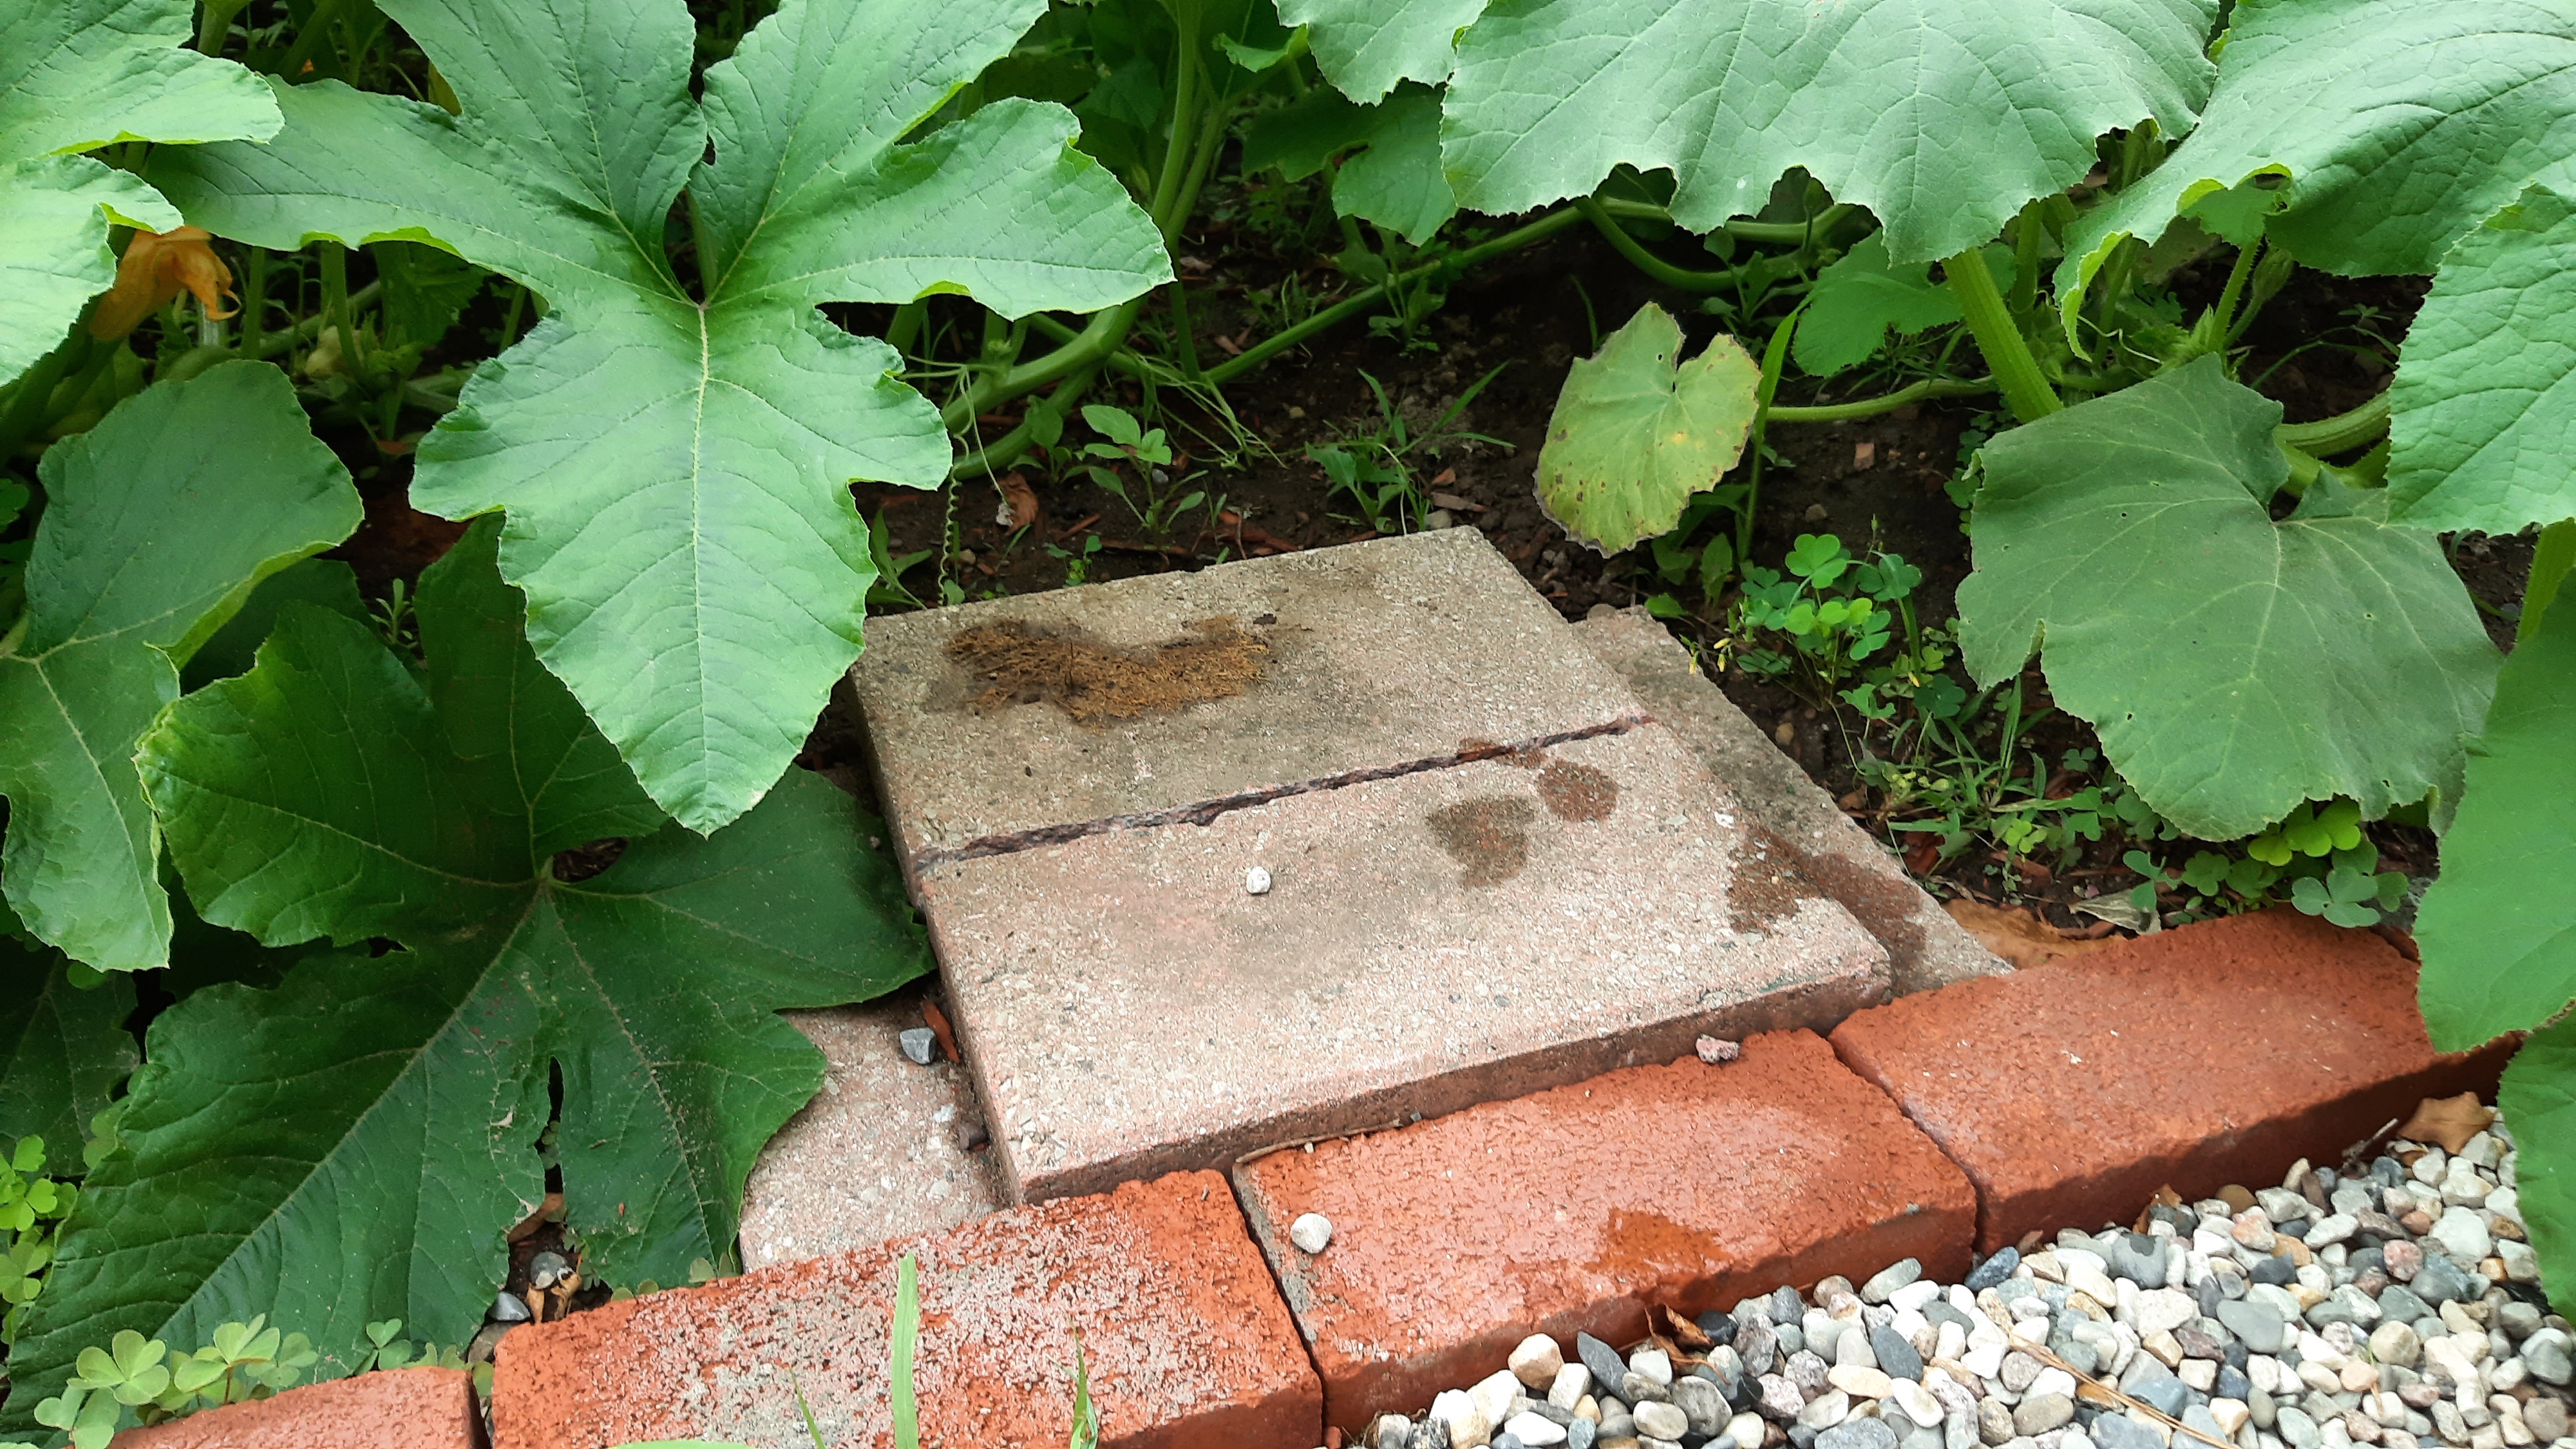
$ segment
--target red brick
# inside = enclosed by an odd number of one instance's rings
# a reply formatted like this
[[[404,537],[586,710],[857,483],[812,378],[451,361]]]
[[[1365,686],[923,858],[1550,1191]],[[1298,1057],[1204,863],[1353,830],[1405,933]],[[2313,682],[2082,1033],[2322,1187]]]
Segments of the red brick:
[[[206,1411],[163,1425],[127,1431],[117,1436],[110,1449],[352,1449],[480,1449],[484,1441],[467,1373],[450,1369],[418,1368],[368,1373],[293,1389],[270,1398]]]
[[[1087,1356],[1105,1447],[1135,1449],[1221,1444],[1249,1449],[1309,1449],[1320,1437],[1320,1387],[1222,1177],[1202,1171],[1000,1214],[942,1233],[770,1268],[700,1288],[654,1294],[509,1335],[499,1349],[494,1393],[496,1449],[601,1449],[634,1441],[699,1438],[806,1445],[796,1394],[800,1390],[833,1449],[885,1449],[892,1444],[886,1368],[900,1257],[918,1259],[923,1319],[914,1379],[925,1444],[1060,1447],[1070,1427],[1076,1337]]]
[[[1974,1180],[1980,1197],[1979,1249],[1989,1252],[2033,1230],[2129,1221],[2161,1185],[2197,1199],[2226,1184],[2273,1185],[2297,1157],[2330,1158],[2431,1095],[2492,1091],[2510,1047],[2446,1056],[2433,1052],[2416,1011],[2416,966],[2381,937],[2278,909],[2159,933],[2014,974],[1969,981],[1858,1013],[1833,1032],[1833,1045],[1853,1068],[1888,1091]]]
[[[1883,1097],[1841,1065],[1823,1039],[1801,1029],[1751,1037],[1737,1063],[1637,1067],[1389,1132],[1272,1154],[1236,1170],[1237,1188],[1324,1377],[1327,1422],[1355,1431],[1376,1411],[1419,1411],[1439,1389],[1463,1386],[1503,1367],[1511,1346],[1534,1331],[1568,1342],[1578,1329],[1622,1345],[1642,1336],[1651,1304],[1695,1314],[1789,1282],[1805,1287],[1832,1273],[1861,1277],[1911,1255],[1935,1275],[1965,1272],[1975,1204],[1968,1182]],[[1335,1223],[1331,1245],[1310,1257],[1287,1241],[1289,1224],[1311,1210]]]

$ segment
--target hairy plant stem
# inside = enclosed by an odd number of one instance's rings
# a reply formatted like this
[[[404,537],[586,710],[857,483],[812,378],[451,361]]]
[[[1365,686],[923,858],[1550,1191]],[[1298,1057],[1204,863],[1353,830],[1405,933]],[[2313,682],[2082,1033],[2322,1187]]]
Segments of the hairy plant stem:
[[[1944,262],[1946,284],[1961,304],[1966,323],[2007,403],[2021,421],[2027,423],[2061,410],[2063,404],[2046,379],[1978,250],[1972,249]]]
[[[2276,428],[2275,439],[2285,447],[2319,458],[2347,452],[2375,440],[2389,425],[2392,395],[2384,390],[2362,405],[2342,414],[2302,424],[2283,424]]]
[[[1728,220],[1721,228],[1738,240],[1771,245],[1805,245],[1813,239],[1828,234],[1855,210],[1849,204],[1835,203],[1803,223],[1769,223],[1747,220]],[[1599,207],[1615,218],[1668,222],[1678,226],[1667,207],[1619,198],[1595,198]]]
[[[2023,209],[2017,223],[2015,272],[2009,310],[2015,319],[2028,316],[2036,303],[2040,266],[2040,247],[2043,228],[2044,202],[2034,201]]]
[[[1972,380],[1923,379],[1890,394],[1841,404],[1798,406],[1773,406],[1767,409],[1767,421],[1814,424],[1856,420],[1885,414],[1911,403],[1931,399],[1987,395],[1998,391],[1998,385],[1992,377]]]
[[[2263,248],[2262,238],[2257,237],[2255,241],[2239,249],[2214,310],[2224,337],[2231,339],[2236,335],[2235,318],[2247,283]]]
[[[1804,308],[1803,302],[1778,323],[1765,349],[1757,389],[1756,408],[1747,445],[1747,489],[1743,501],[1736,509],[1735,556],[1739,563],[1750,558],[1751,536],[1758,504],[1767,429],[1778,382],[1784,370],[1790,343]]]
[[[2526,584],[2521,616],[2516,629],[2516,644],[2527,641],[2536,633],[2572,565],[2576,565],[2576,518],[2548,524],[2539,534]]]
[[[318,246],[325,297],[324,319],[338,332],[341,355],[340,367],[354,372],[360,363],[352,315],[352,301],[346,283],[346,249],[341,243],[326,241]]]
[[[1598,200],[1588,196],[1576,199],[1574,206],[1625,259],[1659,283],[1682,290],[1711,293],[1734,289],[1741,280],[1741,268],[1730,268],[1710,273],[1682,268],[1653,254],[1621,225]]]
[[[311,342],[330,321],[330,314],[326,312],[299,322],[288,330],[263,337],[256,354],[251,353],[246,344],[243,350],[245,356],[255,355],[264,360],[277,358]],[[373,304],[382,293],[381,281],[370,283],[354,292],[348,293],[346,300],[348,307],[354,310]]]

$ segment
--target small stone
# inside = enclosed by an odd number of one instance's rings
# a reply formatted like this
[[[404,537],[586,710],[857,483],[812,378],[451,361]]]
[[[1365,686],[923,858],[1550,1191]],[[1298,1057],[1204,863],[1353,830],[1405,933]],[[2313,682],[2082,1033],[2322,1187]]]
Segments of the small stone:
[[[2018,1394],[2028,1389],[2045,1366],[2036,1356],[2016,1351],[2005,1356],[1998,1376],[2006,1391]]]
[[[2358,1224],[2354,1216],[2343,1213],[2333,1213],[2315,1222],[2303,1236],[2303,1240],[2312,1250],[2349,1240],[2357,1230]]]
[[[1668,1386],[1675,1380],[1671,1357],[1662,1348],[1640,1348],[1628,1358],[1627,1364],[1630,1371],[1660,1386]]]
[[[2190,1295],[2171,1289],[2160,1289],[2140,1294],[2135,1311],[2135,1328],[2142,1338],[2149,1338],[2161,1333],[2170,1333],[2191,1322],[2199,1315],[2199,1306]]]
[[[1594,1449],[1599,1432],[1598,1423],[1589,1419],[1577,1419],[1566,1427],[1568,1449]]]
[[[1452,1439],[1448,1423],[1435,1416],[1427,1416],[1424,1420],[1414,1425],[1403,1449],[1452,1449]]]
[[[1595,1383],[1613,1391],[1627,1371],[1624,1361],[1607,1343],[1587,1333],[1578,1332],[1576,1339],[1577,1355]]]
[[[1867,1339],[1877,1366],[1892,1378],[1920,1381],[1924,1367],[1921,1354],[1907,1337],[1891,1327],[1874,1327],[1867,1332]]]
[[[1301,1251],[1311,1255],[1321,1253],[1330,1242],[1334,1225],[1323,1214],[1310,1212],[1299,1216],[1292,1224],[1290,1232],[1291,1242]]]
[[[2399,1284],[2410,1282],[2422,1266],[2424,1259],[2423,1251],[2420,1245],[2408,1239],[2393,1238],[2383,1246],[2383,1256],[2388,1275]]]
[[[2541,1396],[2523,1405],[2523,1419],[2538,1441],[2549,1442],[2568,1436],[2571,1427],[2569,1411],[2565,1403],[2553,1397]]]
[[[1507,1357],[1507,1367],[1518,1380],[1533,1390],[1545,1393],[1554,1387],[1559,1371],[1567,1366],[1557,1343],[1547,1334],[1533,1334],[1523,1340]]]
[[[1272,884],[1271,874],[1266,867],[1252,866],[1245,872],[1245,888],[1248,893],[1255,896],[1264,895],[1270,891]]]
[[[1851,1404],[1849,1396],[1841,1390],[1829,1389],[1805,1404],[1795,1417],[1798,1422],[1816,1430],[1822,1430],[1839,1424],[1848,1416]]]
[[[2535,1331],[2520,1345],[2520,1355],[2533,1377],[2552,1385],[2567,1386],[2571,1378],[2571,1345],[2571,1337],[2567,1330],[2551,1327]]]
[[[2249,1299],[2221,1303],[2217,1317],[2219,1322],[2240,1339],[2252,1353],[2277,1354],[2286,1340],[2287,1324],[2275,1307]]]
[[[1584,1364],[1561,1364],[1550,1384],[1546,1396],[1547,1402],[1556,1407],[1574,1412],[1588,1393],[1593,1378]]]
[[[1470,1449],[1487,1441],[1492,1433],[1492,1423],[1483,1416],[1467,1393],[1457,1390],[1447,1390],[1436,1396],[1426,1416],[1426,1422],[1446,1425],[1446,1441],[1457,1449]]]
[[[904,1056],[916,1065],[927,1066],[933,1062],[936,1050],[936,1035],[930,1028],[921,1027],[903,1030],[898,1035],[899,1048]]]
[[[1504,1432],[1531,1449],[1542,1449],[1566,1443],[1569,1437],[1567,1426],[1562,1426],[1533,1412],[1526,1411],[1515,1415],[1504,1424]]]
[[[1880,1271],[1860,1287],[1859,1294],[1865,1304],[1884,1304],[1898,1290],[1918,1280],[1923,1275],[1920,1260],[1908,1257]]]
[[[1888,1374],[1878,1368],[1846,1364],[1836,1366],[1828,1371],[1828,1382],[1834,1387],[1862,1400],[1886,1398],[1891,1391],[1893,1383]]]
[[[1964,1281],[1964,1286],[1973,1294],[1998,1285],[2010,1276],[2019,1265],[2021,1256],[2015,1247],[2007,1246],[1977,1265]]]
[[[1884,1420],[1872,1417],[1846,1419],[1838,1425],[1820,1432],[1816,1441],[1817,1449],[1898,1449],[1898,1437],[1894,1429]]]
[[[1632,1404],[1645,1401],[1670,1401],[1671,1393],[1669,1388],[1632,1371],[1623,1375],[1620,1385],[1620,1395]]]
[[[1807,1402],[1795,1386],[1778,1374],[1764,1374],[1757,1379],[1759,1390],[1756,1399],[1757,1409],[1766,1416],[1784,1423],[1798,1418]]]
[[[571,1264],[563,1255],[551,1250],[542,1250],[532,1257],[529,1272],[529,1281],[532,1287],[541,1290],[550,1289],[571,1272]]]
[[[1631,1413],[1640,1435],[1676,1441],[1690,1431],[1687,1415],[1674,1404],[1648,1401],[1635,1406]]]
[[[1515,1410],[1514,1401],[1522,1397],[1518,1380],[1506,1370],[1496,1372],[1467,1389],[1470,1401],[1487,1424],[1499,1426]]]
[[[2509,1282],[2535,1283],[2539,1281],[2539,1267],[2535,1251],[2527,1243],[2499,1237],[2494,1244],[2496,1255],[2501,1261]]]
[[[1692,1433],[1713,1436],[1720,1432],[1734,1412],[1715,1381],[1695,1375],[1678,1378],[1672,1386],[1672,1403],[1687,1415]]]
[[[2367,1341],[2370,1354],[2376,1363],[2412,1369],[2421,1361],[2422,1340],[2411,1324],[2403,1322],[2385,1322],[2372,1331]]]
[[[1981,1442],[1988,1446],[2001,1446],[2014,1436],[2015,1426],[2012,1409],[1999,1398],[1987,1397],[1979,1402],[1977,1413],[1978,1431]]]
[[[1946,1417],[1945,1407],[1935,1395],[1918,1382],[1899,1378],[1892,1383],[1890,1398],[1903,1413],[1918,1426],[1928,1428],[1938,1427]]]
[[[2470,1275],[2446,1255],[2428,1252],[2421,1267],[2407,1286],[2426,1303],[2437,1307],[2443,1303],[2475,1299],[2481,1295],[2484,1285],[2473,1283]]]
[[[1361,1442],[1377,1449],[1406,1449],[1413,1432],[1412,1423],[1402,1415],[1382,1414],[1372,1422]]]
[[[2028,1396],[2013,1411],[2012,1420],[2015,1430],[2021,1435],[2034,1435],[2060,1427],[2072,1421],[2074,1414],[2074,1404],[2067,1395],[2059,1393],[2045,1393]]]
[[[2088,1434],[2098,1449],[2165,1449],[2165,1444],[2154,1429],[2124,1414],[2105,1413],[2094,1419]]]
[[[529,1321],[532,1315],[524,1301],[519,1296],[503,1290],[497,1294],[488,1318],[493,1323],[509,1324]]]
[[[2459,1262],[2474,1262],[2487,1256],[2492,1249],[2492,1237],[2477,1212],[2469,1207],[2453,1206],[2446,1209],[2427,1234]]]
[[[1734,1041],[1703,1035],[1696,1039],[1695,1050],[1699,1059],[1706,1064],[1720,1064],[1737,1060],[1740,1055],[1740,1044]]]

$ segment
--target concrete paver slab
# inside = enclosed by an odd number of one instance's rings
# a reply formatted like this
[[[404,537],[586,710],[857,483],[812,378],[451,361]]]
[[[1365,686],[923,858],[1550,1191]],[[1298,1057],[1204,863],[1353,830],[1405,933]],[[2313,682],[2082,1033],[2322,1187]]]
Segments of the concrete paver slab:
[[[1255,792],[1455,756],[1468,738],[1514,744],[1620,721],[1637,708],[1624,683],[1569,635],[1562,620],[1474,530],[1462,528],[926,612],[869,619],[866,650],[851,673],[866,716],[871,759],[908,865],[1021,833],[1152,814]],[[1008,625],[1134,657],[1172,643],[1205,639],[1192,626],[1226,618],[1260,643],[1262,677],[1241,692],[1168,712],[1080,723],[1052,702],[975,708],[990,681],[947,651],[968,630]]]
[[[1437,1391],[1485,1377],[1526,1334],[1546,1333],[1567,1344],[1581,1330],[1625,1346],[1644,1335],[1650,1306],[1695,1314],[1839,1272],[1857,1281],[1906,1256],[1948,1282],[1968,1268],[1976,1201],[1966,1178],[1879,1092],[1844,1067],[1822,1039],[1803,1031],[1753,1036],[1736,1062],[1714,1067],[1694,1059],[1620,1072],[1396,1131],[1271,1154],[1235,1171],[1238,1192],[1324,1378],[1328,1422],[1354,1434],[1377,1411],[1418,1413]],[[1288,1239],[1290,1224],[1309,1211],[1331,1219],[1335,1233],[1321,1254],[1306,1254]]]
[[[938,1060],[926,1068],[902,1057],[897,1034],[922,1023],[918,1005],[909,999],[858,1007],[786,1014],[826,1055],[828,1074],[821,1092],[766,1145],[747,1182],[740,1236],[745,1268],[871,1246],[886,1239],[937,1231],[984,1216],[1004,1206],[994,1152],[966,1147],[960,1127],[982,1123],[982,1111],[961,1065]]]
[[[640,1441],[707,1439],[783,1446],[808,1444],[798,1393],[833,1449],[892,1449],[887,1359],[901,1257],[917,1258],[921,1313],[915,1379],[922,1443],[1000,1449],[1061,1449],[1071,1424],[1078,1333],[1106,1449],[1307,1449],[1320,1440],[1320,1386],[1223,1178],[1203,1172],[1122,1186],[1114,1193],[997,1214],[952,1230],[632,1299],[508,1334],[498,1349],[494,1383],[494,1449],[597,1449]]]
[[[1893,990],[1901,995],[2010,969],[1958,925],[1878,844],[1849,820],[1825,791],[1756,728],[1714,683],[1698,671],[1688,650],[1641,608],[1593,617],[1573,626],[1574,635],[1624,677],[1644,707],[1683,738],[1738,800],[1796,855],[1807,875],[1889,947]]]
[[[1280,799],[1195,824],[1113,831],[1046,847],[931,865],[917,883],[1012,1194],[1034,1201],[1182,1168],[1217,1166],[1278,1141],[1378,1127],[1690,1053],[1695,1036],[1831,1023],[1887,993],[1886,951],[1757,830],[1748,832],[1698,761],[1670,730],[1652,725],[1554,746],[1541,758],[1491,759]],[[1246,871],[1268,869],[1268,893],[1247,892]]]

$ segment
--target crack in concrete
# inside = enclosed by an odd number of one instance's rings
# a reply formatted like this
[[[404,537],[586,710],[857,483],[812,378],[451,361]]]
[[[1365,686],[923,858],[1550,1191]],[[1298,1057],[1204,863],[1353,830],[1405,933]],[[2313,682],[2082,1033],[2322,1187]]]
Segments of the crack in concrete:
[[[1653,723],[1650,715],[1637,711],[1609,721],[1510,743],[1464,741],[1459,751],[1394,765],[1370,767],[1302,782],[1259,788],[1177,807],[983,836],[956,847],[925,849],[915,858],[915,869],[1045,847],[1118,830],[1155,828],[1172,825],[1206,825],[1225,814],[1295,796],[1537,752],[1564,743],[1619,734]]]

